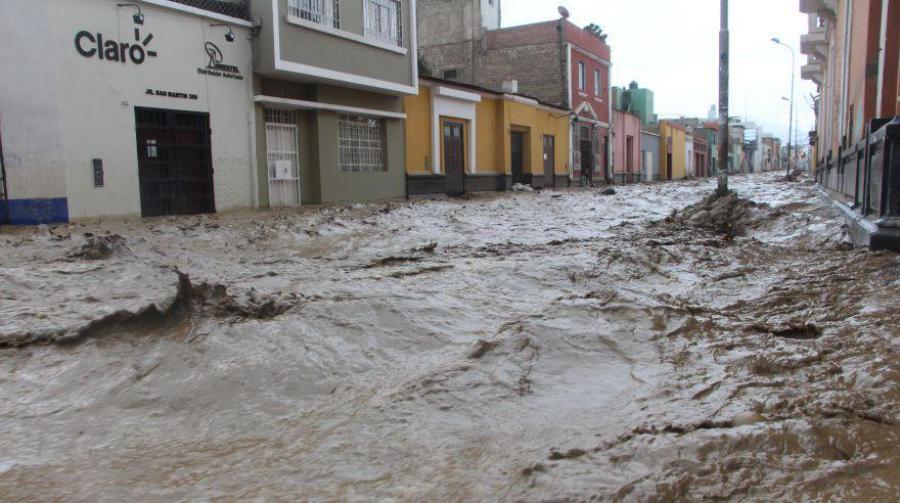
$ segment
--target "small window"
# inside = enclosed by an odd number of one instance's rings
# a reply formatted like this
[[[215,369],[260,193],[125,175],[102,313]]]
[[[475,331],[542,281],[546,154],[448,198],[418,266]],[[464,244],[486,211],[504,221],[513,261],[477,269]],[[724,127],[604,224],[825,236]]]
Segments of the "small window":
[[[384,120],[362,116],[341,114],[338,119],[339,162],[341,171],[348,172],[378,172],[387,171],[385,160]]]
[[[599,70],[594,70],[594,96],[600,96],[602,87],[601,84],[601,78]]]
[[[365,37],[375,39],[392,45],[403,46],[402,27],[402,10],[400,0],[364,0]]]
[[[339,0],[288,0],[288,11],[290,15],[312,22],[340,29]]]
[[[579,75],[578,73],[579,83],[579,90],[584,91],[586,88],[586,81],[585,64],[579,61],[578,66]]]
[[[456,80],[458,77],[458,70],[454,69],[450,69],[452,70],[444,70],[443,75],[443,79],[446,80]]]

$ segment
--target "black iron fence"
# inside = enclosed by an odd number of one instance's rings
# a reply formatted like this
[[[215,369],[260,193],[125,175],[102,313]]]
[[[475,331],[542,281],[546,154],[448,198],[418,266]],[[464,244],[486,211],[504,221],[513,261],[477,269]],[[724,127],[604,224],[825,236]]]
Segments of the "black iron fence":
[[[246,20],[251,20],[249,2],[248,0],[173,0],[174,2],[220,14]]]
[[[819,185],[833,195],[840,196],[861,215],[883,223],[895,224],[900,215],[900,116],[892,121],[881,119],[871,121],[867,127],[867,133],[864,139],[854,145],[840,149],[837,156],[828,156],[816,171],[816,179]]]

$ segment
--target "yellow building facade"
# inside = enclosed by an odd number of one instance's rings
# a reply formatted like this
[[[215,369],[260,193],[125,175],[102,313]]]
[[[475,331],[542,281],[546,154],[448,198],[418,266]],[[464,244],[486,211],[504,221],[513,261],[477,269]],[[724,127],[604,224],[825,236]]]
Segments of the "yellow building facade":
[[[504,190],[517,183],[537,187],[569,186],[569,112],[522,96],[498,93],[476,87],[422,78],[420,82],[419,95],[403,98],[406,117],[406,154],[407,190],[409,195],[443,194],[456,195],[469,191]]]
[[[659,123],[660,145],[660,154],[659,158],[660,170],[660,180],[676,180],[684,178],[687,174],[686,159],[686,146],[687,134],[684,128],[679,125],[663,121]]]

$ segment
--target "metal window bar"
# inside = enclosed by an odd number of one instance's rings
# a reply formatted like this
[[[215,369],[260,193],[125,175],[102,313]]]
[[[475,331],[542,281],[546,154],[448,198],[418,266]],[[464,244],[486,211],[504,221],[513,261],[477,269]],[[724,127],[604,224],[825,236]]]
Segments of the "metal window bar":
[[[403,46],[402,6],[401,0],[365,0],[365,33],[366,37],[370,38],[401,47]]]
[[[267,163],[269,176],[269,207],[292,206],[300,204],[299,149],[299,138],[296,113],[292,111],[272,110],[265,110]]]
[[[339,29],[340,27],[340,7],[339,0],[289,0],[288,5],[288,10],[290,15],[309,21]]]
[[[251,20],[249,4],[248,0],[233,1],[215,0],[171,0],[175,2],[197,8],[224,15],[246,20]]]
[[[345,115],[340,115],[338,123],[339,158],[340,169],[345,172],[380,172],[387,171],[385,156],[384,121],[363,116]]]

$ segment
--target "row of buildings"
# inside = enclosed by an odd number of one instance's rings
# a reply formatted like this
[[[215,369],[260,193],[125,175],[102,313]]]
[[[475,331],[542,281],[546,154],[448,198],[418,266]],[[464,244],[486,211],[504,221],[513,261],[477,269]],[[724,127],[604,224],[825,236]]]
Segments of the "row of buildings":
[[[0,31],[8,40],[0,49],[0,213],[0,223],[28,224],[107,216],[194,214],[240,208],[375,200],[482,190],[503,190],[517,184],[554,188],[593,182],[624,183],[710,175],[716,173],[715,124],[689,120],[655,121],[651,93],[635,89],[611,91],[612,59],[605,32],[597,26],[576,27],[562,8],[558,20],[501,29],[501,0],[21,0],[0,2]],[[752,171],[755,164],[745,164],[747,143],[739,133],[730,169]]]
[[[801,37],[801,52],[808,58],[800,76],[816,84],[817,93],[814,97],[817,127],[810,134],[812,168],[819,184],[846,213],[853,238],[859,244],[900,249],[900,0],[799,0],[800,11],[808,15],[809,31]]]

